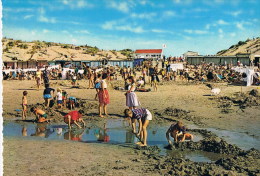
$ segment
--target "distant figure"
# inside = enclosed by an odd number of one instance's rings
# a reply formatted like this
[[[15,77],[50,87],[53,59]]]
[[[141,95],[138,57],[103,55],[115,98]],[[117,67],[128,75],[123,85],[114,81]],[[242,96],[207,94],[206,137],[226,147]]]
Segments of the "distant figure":
[[[40,69],[38,67],[36,74],[36,82],[38,90],[39,90],[41,83],[41,79],[42,73]]]
[[[170,145],[172,145],[172,141],[170,139],[170,135],[173,139],[174,137],[174,142],[183,142],[185,140],[193,140],[193,135],[188,133],[186,133],[186,129],[182,122],[180,121],[175,124],[172,124],[168,130],[167,129],[166,136],[167,140]]]
[[[133,76],[130,76],[128,79],[130,83],[129,87],[128,85],[128,90],[126,94],[126,106],[130,107],[129,108],[129,109],[133,109],[141,105],[140,104],[140,103],[137,97],[137,96],[134,91],[136,90],[136,86],[135,79]]]
[[[27,114],[27,96],[28,92],[26,91],[23,92],[22,103],[22,109],[23,107],[22,116],[22,120],[26,120]]]
[[[43,75],[42,73],[44,82],[45,85],[49,84],[50,71],[49,73],[48,68],[48,66],[46,66],[44,72],[43,70]]]
[[[75,86],[76,85],[77,77],[76,73],[74,73],[72,77],[72,85]]]

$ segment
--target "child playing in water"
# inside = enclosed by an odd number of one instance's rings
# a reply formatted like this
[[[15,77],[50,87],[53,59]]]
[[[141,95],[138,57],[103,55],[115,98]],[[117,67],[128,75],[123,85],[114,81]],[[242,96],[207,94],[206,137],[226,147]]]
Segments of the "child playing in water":
[[[82,117],[82,114],[85,112],[82,110],[78,110],[80,111],[72,111],[68,113],[68,114],[64,116],[64,121],[67,125],[68,124],[69,129],[71,129],[71,125],[74,124],[79,128],[83,128],[77,123],[79,122],[83,123],[84,128],[86,125]]]
[[[56,94],[57,100],[58,109],[59,108],[61,108],[63,103],[62,98],[62,91],[59,87],[57,90],[57,96]]]
[[[23,92],[22,103],[22,109],[23,107],[22,116],[22,120],[26,120],[27,114],[27,96],[28,92],[26,91]]]
[[[131,109],[125,109],[124,113],[126,117],[127,117],[131,118],[133,133],[134,133],[138,136],[140,136],[140,142],[136,143],[137,144],[141,146],[147,146],[147,128],[149,124],[149,121],[152,120],[152,116],[151,112],[147,109],[143,108],[138,108],[140,109],[135,109],[129,110]],[[137,134],[136,132],[136,122],[137,120],[139,124],[139,129]]]
[[[166,136],[167,140],[170,145],[172,145],[172,142],[169,137],[170,135],[173,139],[174,137],[174,142],[183,142],[185,140],[193,140],[193,135],[186,132],[186,128],[185,127],[181,121],[177,122],[176,124],[172,124],[168,130],[167,129]]]
[[[31,113],[32,111],[36,116],[36,117],[35,121],[40,123],[45,122],[49,122],[51,119],[46,118],[48,117],[47,113],[46,113],[42,110],[40,108],[32,107],[31,109]]]

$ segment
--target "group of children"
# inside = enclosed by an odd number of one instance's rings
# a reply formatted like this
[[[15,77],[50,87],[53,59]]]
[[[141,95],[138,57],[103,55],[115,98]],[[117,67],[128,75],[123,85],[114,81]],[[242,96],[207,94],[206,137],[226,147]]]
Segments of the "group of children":
[[[149,121],[152,120],[152,116],[151,112],[147,109],[143,108],[138,108],[140,109],[125,109],[124,113],[126,118],[127,117],[131,119],[132,132],[141,140],[135,144],[137,144],[141,146],[147,146],[147,128],[149,124]],[[179,122],[175,124],[172,124],[166,133],[166,137],[169,144],[171,145],[173,144],[171,140],[170,139],[170,135],[174,140],[174,142],[182,142],[185,140],[193,140],[193,135],[189,133],[186,132],[186,129],[182,122]],[[85,113],[81,110],[77,111],[76,110],[70,112],[64,116],[64,122],[69,125],[68,126],[70,130],[73,123],[74,124],[79,128],[85,127],[86,125],[82,117],[82,115]],[[33,107],[29,110],[36,115],[36,121],[40,123],[45,122],[50,122],[51,118],[48,118],[48,116],[46,112],[41,109],[36,107]],[[24,90],[22,100],[22,109],[23,107],[22,115],[22,119],[25,120],[27,116],[27,96],[28,92]],[[63,103],[62,96],[63,98],[62,92],[60,88],[58,88],[57,91],[57,103],[59,107],[61,107]],[[139,126],[138,131],[136,128],[136,122],[138,122]]]

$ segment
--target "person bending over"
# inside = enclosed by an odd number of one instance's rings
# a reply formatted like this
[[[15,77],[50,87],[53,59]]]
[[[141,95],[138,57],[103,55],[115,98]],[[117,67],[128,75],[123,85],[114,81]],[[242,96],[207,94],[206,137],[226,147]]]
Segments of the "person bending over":
[[[131,109],[125,109],[124,114],[125,112],[125,116],[130,118],[131,119],[133,132],[134,133],[138,136],[140,136],[140,142],[137,143],[138,145],[143,146],[147,146],[147,128],[149,124],[149,121],[152,120],[152,116],[151,112],[147,109],[143,108],[138,108],[140,109],[135,109],[129,110]],[[139,130],[136,134],[136,121],[138,121],[139,125]]]
[[[78,110],[80,111],[72,111],[65,115],[64,117],[64,121],[67,125],[68,124],[69,129],[71,129],[71,125],[74,124],[79,128],[81,129],[82,127],[77,123],[80,123],[78,122],[83,123],[84,128],[86,125],[82,117],[82,114],[85,112],[82,110]]]
[[[186,128],[181,121],[177,122],[176,124],[172,124],[169,128],[166,133],[166,137],[169,144],[172,145],[172,141],[170,139],[170,135],[173,139],[174,137],[174,142],[182,142],[186,140],[193,140],[193,135],[186,132]]]
[[[48,119],[48,117],[47,113],[46,113],[42,110],[40,108],[33,107],[31,108],[31,112],[33,112],[36,116],[36,117],[35,121],[39,123],[46,122],[48,122],[52,119]]]

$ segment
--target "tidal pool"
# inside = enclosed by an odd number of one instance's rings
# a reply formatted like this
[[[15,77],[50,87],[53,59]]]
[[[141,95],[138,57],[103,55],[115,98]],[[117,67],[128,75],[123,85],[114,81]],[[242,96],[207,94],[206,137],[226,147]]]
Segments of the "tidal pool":
[[[68,140],[76,142],[93,143],[103,143],[119,145],[123,145],[134,146],[138,140],[132,132],[128,122],[123,119],[108,119],[101,127],[94,124],[87,123],[87,128],[83,129],[77,129],[69,131],[67,125],[63,123],[61,124],[46,123],[40,124],[28,122],[23,122],[5,121],[3,124],[3,135],[6,137],[20,137],[29,138],[33,140]],[[199,151],[190,151],[168,150],[164,149],[165,146],[168,145],[165,135],[166,132],[169,127],[168,125],[157,125],[150,123],[148,130],[148,145],[154,145],[158,146],[161,150],[160,155],[170,155],[176,158],[183,158],[198,162],[213,162],[222,157],[222,155],[207,152]],[[198,141],[204,138],[199,134],[194,134],[194,141]]]

